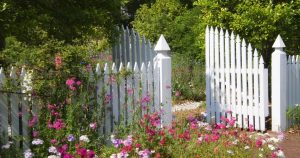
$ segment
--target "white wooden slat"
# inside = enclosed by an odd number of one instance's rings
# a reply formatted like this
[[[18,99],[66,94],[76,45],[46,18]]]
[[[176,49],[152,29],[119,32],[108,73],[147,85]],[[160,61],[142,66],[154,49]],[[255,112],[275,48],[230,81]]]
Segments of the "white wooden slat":
[[[258,64],[259,66],[258,59],[258,54],[256,48],[254,52],[253,64],[254,68],[253,66],[253,71],[254,87],[253,85],[254,93],[253,92],[254,96],[254,98],[253,96],[254,100],[253,109],[253,114],[255,117],[255,127],[254,125],[255,130],[260,130],[259,123],[260,125],[259,120],[259,112],[258,114],[259,108],[259,80],[258,76],[259,71]],[[251,93],[250,91],[249,95]],[[250,85],[249,86],[251,89]]]
[[[31,83],[31,74],[26,72],[25,68],[23,66],[20,77],[21,79],[22,93],[26,93],[22,95],[21,106],[22,125],[22,135],[24,139],[23,144],[23,149],[29,149],[29,140],[30,136],[28,128],[29,114],[30,110],[29,103],[29,94],[25,94],[32,88],[29,88]]]
[[[291,105],[292,104],[291,100],[292,102],[292,96],[291,92],[292,82],[291,80],[292,76],[291,78],[292,73],[291,64],[291,56],[288,56],[287,65],[287,105]]]
[[[136,61],[134,61],[138,63],[138,66],[140,66],[141,62],[141,57],[140,42],[140,36],[136,31],[136,37],[135,35],[136,39],[135,41],[136,43],[136,53],[137,57],[136,55]]]
[[[101,112],[100,110],[101,114],[104,109],[100,106],[104,106],[103,105],[104,99],[103,101],[104,95],[103,97],[104,91],[103,93],[104,87],[104,83],[103,83],[104,81],[102,76],[100,75],[102,75],[102,71],[100,66],[99,63],[96,66],[96,71],[95,69],[96,75],[96,91],[97,101],[98,107],[97,108],[101,110]],[[100,134],[104,134],[104,127],[105,129],[104,124],[105,124],[103,119],[101,117],[100,119],[102,120],[98,120],[100,123],[100,127],[99,125],[98,131]]]
[[[210,74],[211,78],[210,82],[211,86],[211,99],[210,104],[211,102],[210,109],[210,118],[209,116],[208,121],[214,123],[216,118],[215,111],[216,111],[215,102],[215,74],[214,68],[215,64],[214,57],[214,41],[215,43],[214,36],[214,29],[212,26],[210,29]]]
[[[151,98],[151,100],[149,104],[149,109],[152,114],[154,111],[154,95],[153,86],[154,88],[153,79],[154,79],[153,76],[153,65],[151,63],[153,62],[149,61],[148,63],[147,70],[147,90],[148,88],[147,94],[149,94]]]
[[[146,57],[146,45],[145,47],[146,43],[146,40],[144,36],[142,37],[141,46],[141,62],[139,66],[142,66],[140,65],[146,61],[146,59],[145,61]]]
[[[217,26],[215,29],[215,44],[214,42],[215,48],[214,52],[215,62],[215,77],[214,75],[215,81],[215,103],[216,111],[215,109],[216,115],[216,122],[220,122],[220,110],[221,112],[220,105],[220,79],[220,74],[219,70],[220,66],[219,59],[219,32]]]
[[[133,96],[134,98],[133,93],[134,89],[133,88],[133,76],[134,75],[130,74],[126,76],[126,82],[127,98],[127,104],[126,102],[127,108],[127,119],[126,119],[128,124],[131,124],[133,119],[133,100],[134,102]],[[126,69],[127,71],[131,71],[132,73],[131,64],[132,63],[127,63]]]
[[[300,104],[300,96],[299,98],[300,90],[300,82],[299,84],[300,78],[300,72],[299,61],[300,63],[299,55],[297,55],[296,58],[296,79],[294,80],[298,81],[296,83],[296,87],[295,85],[296,89],[296,96],[297,94],[296,98],[297,100],[296,99],[296,104]]]
[[[135,63],[133,62],[137,61],[136,54],[137,53],[136,50],[136,37],[135,32],[132,28],[131,35],[131,41],[130,39],[131,45],[131,62],[129,63]]]
[[[12,135],[13,137],[18,136],[19,136],[20,131],[19,124],[19,107],[20,99],[17,93],[12,93],[11,92],[9,100],[10,99],[11,114],[12,124],[11,122]],[[10,74],[10,78],[12,82],[12,84],[16,85],[17,84],[17,80],[18,78],[16,74],[16,68],[14,67],[12,67]],[[18,141],[16,144],[17,148],[20,145]]]
[[[242,50],[241,54],[242,64],[241,62],[242,66],[241,73],[242,77],[241,94],[242,100],[241,104],[242,108],[242,114],[245,120],[247,117],[247,120],[248,120],[248,102],[247,95],[248,91],[247,86],[247,58],[246,43],[244,38],[242,41]],[[243,127],[244,129],[248,128],[248,123],[250,122],[250,118],[249,117],[249,121],[245,121],[244,122]],[[252,119],[252,123],[253,125],[253,121]]]
[[[124,49],[126,49],[126,55],[124,55],[125,57],[124,63],[130,62],[131,61],[130,56],[130,35],[129,37],[130,33],[128,26],[127,25],[125,31],[124,29],[125,33],[125,44],[126,44]]]
[[[140,71],[138,67],[137,63],[136,61],[134,65],[134,69],[133,72],[134,70],[133,83],[133,91],[134,95],[133,100],[134,98],[133,103],[133,114],[136,116],[141,116],[139,112],[139,108],[138,108],[140,104]]]
[[[296,58],[293,54],[292,59],[292,71],[293,69],[292,74],[293,74],[292,79],[292,85],[293,83],[292,90],[293,99],[292,101],[292,105],[294,105],[298,102],[296,102],[297,95],[300,95],[296,93],[296,82],[300,82],[296,80]]]
[[[146,92],[148,91],[147,86],[147,75],[146,68],[144,63],[142,63],[141,70],[141,82],[142,98],[141,96],[142,100],[146,97],[147,97],[148,93]],[[147,113],[147,111],[149,108],[149,103],[144,103],[145,104],[141,103],[142,115],[142,116]],[[144,107],[142,106],[145,106],[146,107]]]
[[[8,105],[7,94],[0,92],[0,133],[3,134],[2,140],[3,144],[6,144],[8,140],[8,113],[9,113],[8,109]],[[3,90],[3,86],[5,85],[5,81],[6,79],[3,68],[0,68],[0,90]]]
[[[248,109],[249,121],[249,125],[255,126],[254,125],[254,120],[253,116],[254,118],[253,105],[253,61],[252,63],[253,57],[252,48],[251,44],[248,44],[248,52],[247,50],[248,56],[248,67],[247,65],[248,69],[248,81],[245,82],[248,82]]]
[[[262,56],[260,59],[260,63],[259,67],[260,71],[260,93],[261,99],[260,101],[261,105],[259,106],[260,120],[260,129],[261,131],[265,131],[265,119],[268,108],[267,105],[268,107],[268,70],[266,69],[264,69],[264,62]]]
[[[121,44],[121,48],[119,57],[120,61],[121,62],[125,63],[125,62],[126,48],[125,50],[126,46],[126,45],[125,41],[126,43],[125,31],[124,26],[121,26],[121,42],[120,40]]]
[[[231,32],[230,42],[230,46],[231,54],[230,52],[231,62],[231,92],[232,96],[231,94],[232,114],[232,116],[239,120],[240,120],[240,118],[236,118],[237,116],[237,110],[236,104],[237,106],[236,97],[236,75],[235,71],[236,67],[236,57],[235,48],[236,50],[235,36],[233,32]]]
[[[224,34],[223,29],[220,29],[220,41],[219,39],[220,47],[220,71],[221,69],[220,76],[220,80],[221,90],[219,94],[220,96],[221,110],[222,116],[225,116],[225,113],[227,108],[225,102],[225,71],[226,73],[225,69],[224,60],[225,60],[224,55]]]
[[[242,102],[241,93],[242,93],[241,88],[241,47],[239,35],[237,35],[236,44],[236,77],[237,83],[236,81],[237,86],[236,88],[237,102],[236,109],[238,116],[238,121],[239,127],[243,128],[242,124],[242,121],[246,121],[244,120],[246,119],[242,118],[242,105],[241,100]]]
[[[230,78],[230,56],[229,51],[230,48],[229,45],[230,47],[229,43],[230,45],[229,39],[229,35],[228,30],[226,30],[225,35],[225,68],[226,66],[225,73],[226,73],[225,78],[225,84],[226,90],[225,90],[226,92],[225,96],[226,102],[226,111],[230,111],[231,111],[232,107],[231,109],[231,94],[230,87],[231,83]],[[231,118],[231,113],[229,112],[227,113],[227,117],[228,119]]]
[[[125,78],[121,76],[120,78],[119,85],[119,99],[120,115],[120,123],[123,123],[124,126],[126,124],[127,112],[127,108],[125,100],[125,96],[127,95],[125,86],[126,82],[125,84]],[[123,63],[121,63],[119,68],[119,72],[125,71],[124,70],[124,68]]]
[[[115,63],[113,63],[112,68],[112,72],[110,80],[111,80],[111,94],[112,92],[111,96],[112,98],[111,102],[113,113],[113,120],[114,124],[117,124],[117,126],[120,122],[119,117],[120,113],[119,98],[120,100],[118,92],[118,86],[116,81],[117,71]]]
[[[105,97],[105,134],[111,135],[109,134],[112,132],[113,124],[112,114],[111,99],[111,93],[109,79],[110,75],[109,68],[107,63],[105,63],[104,70],[104,75]]]
[[[208,25],[206,28],[205,37],[205,56],[206,72],[206,106],[207,118],[211,119],[210,118],[210,114],[211,102],[211,89],[210,85],[211,81],[210,70],[210,33]]]

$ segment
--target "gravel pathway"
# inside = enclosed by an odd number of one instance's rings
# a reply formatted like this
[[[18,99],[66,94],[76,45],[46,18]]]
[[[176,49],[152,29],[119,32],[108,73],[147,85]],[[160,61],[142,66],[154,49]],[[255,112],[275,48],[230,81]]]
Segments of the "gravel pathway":
[[[177,105],[174,105],[172,108],[172,112],[180,111],[185,110],[189,110],[198,108],[203,102],[185,102],[185,103]]]

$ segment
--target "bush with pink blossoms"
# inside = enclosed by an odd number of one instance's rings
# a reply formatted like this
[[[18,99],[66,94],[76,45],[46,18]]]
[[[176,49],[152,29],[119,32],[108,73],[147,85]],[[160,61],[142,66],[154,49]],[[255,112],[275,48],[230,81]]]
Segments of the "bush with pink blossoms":
[[[222,118],[222,122],[214,125],[210,125],[194,117],[190,117],[183,123],[174,122],[168,127],[160,128],[158,112],[151,114],[146,114],[136,127],[137,128],[131,130],[131,134],[124,137],[118,137],[116,134],[111,136],[112,147],[107,147],[105,152],[100,156],[114,158],[123,157],[135,157],[144,158],[153,157],[157,158],[172,157],[212,157],[210,158],[219,157],[283,157],[283,151],[278,145],[279,139],[269,135],[246,130],[241,130],[233,127],[235,118],[226,119]]]

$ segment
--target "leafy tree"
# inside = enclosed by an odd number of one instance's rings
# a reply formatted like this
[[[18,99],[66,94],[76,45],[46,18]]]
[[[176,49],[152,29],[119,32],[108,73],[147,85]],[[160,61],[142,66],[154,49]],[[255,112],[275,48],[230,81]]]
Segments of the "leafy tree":
[[[89,0],[85,1],[79,0],[69,0],[65,1],[57,0],[3,0],[0,4],[0,49],[4,49],[4,38],[8,36],[15,36],[20,41],[32,45],[37,45],[41,44],[51,37],[58,40],[63,40],[68,43],[72,43],[75,39],[79,39],[83,41],[88,37],[93,36],[93,38],[99,37],[106,37],[109,39],[114,36],[115,31],[113,26],[119,23],[121,14],[120,10],[121,4],[121,0],[100,1],[96,0]]]

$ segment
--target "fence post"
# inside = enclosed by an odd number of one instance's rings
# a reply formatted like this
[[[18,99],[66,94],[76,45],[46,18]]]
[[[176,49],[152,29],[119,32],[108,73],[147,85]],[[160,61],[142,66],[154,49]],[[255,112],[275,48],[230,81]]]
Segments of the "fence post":
[[[272,131],[282,131],[286,130],[286,125],[287,123],[286,116],[287,92],[287,62],[286,55],[283,49],[285,46],[280,35],[278,35],[272,47],[276,49],[275,50],[272,55]]]
[[[161,35],[156,45],[154,50],[155,50],[157,54],[155,58],[154,59],[154,63],[156,63],[158,67],[159,75],[159,84],[160,82],[159,90],[160,94],[159,95],[160,102],[163,114],[162,115],[162,121],[164,126],[166,126],[171,125],[172,119],[172,112],[171,107],[172,109],[171,102],[171,57],[169,56],[170,50],[169,46],[165,39],[163,35]]]

